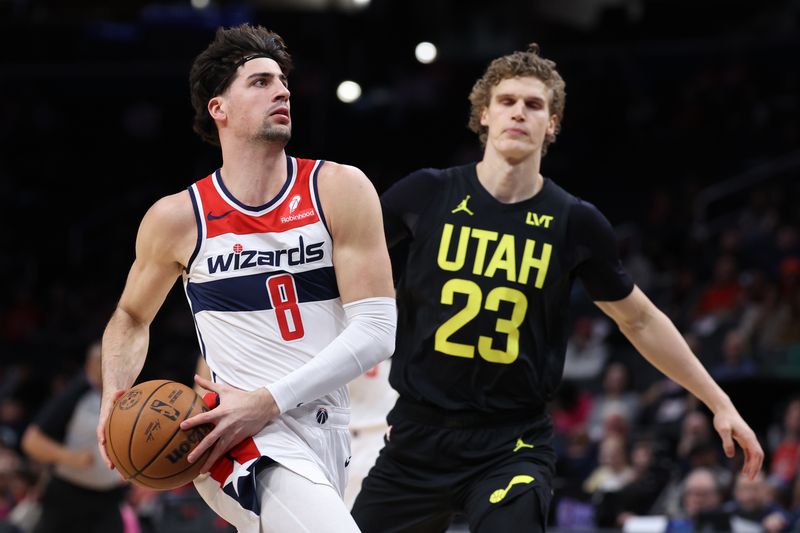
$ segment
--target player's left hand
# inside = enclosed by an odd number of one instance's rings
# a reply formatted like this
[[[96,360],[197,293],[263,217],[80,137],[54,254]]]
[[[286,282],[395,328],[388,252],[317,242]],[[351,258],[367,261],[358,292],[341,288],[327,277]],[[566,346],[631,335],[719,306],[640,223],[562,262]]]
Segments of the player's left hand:
[[[222,455],[244,439],[256,434],[271,420],[279,414],[279,409],[270,392],[264,387],[249,392],[226,385],[217,383],[195,375],[195,383],[204,388],[217,394],[219,398],[219,405],[215,408],[191,417],[181,423],[180,427],[185,430],[208,423],[213,425],[214,429],[208,433],[187,458],[192,464],[210,448],[211,452],[200,472],[207,472]]]
[[[734,440],[742,448],[745,460],[741,471],[752,480],[760,472],[764,457],[764,452],[753,431],[745,422],[732,405],[729,409],[723,409],[714,414],[713,424],[715,429],[721,437],[724,451],[727,457],[732,458],[735,454],[735,447]]]
[[[112,392],[104,393],[101,400],[101,407],[96,432],[96,436],[101,457],[107,467],[111,470],[116,469],[109,457],[106,448],[105,429],[112,409],[115,403],[127,390],[117,390]],[[120,472],[120,478],[125,479],[123,475]]]

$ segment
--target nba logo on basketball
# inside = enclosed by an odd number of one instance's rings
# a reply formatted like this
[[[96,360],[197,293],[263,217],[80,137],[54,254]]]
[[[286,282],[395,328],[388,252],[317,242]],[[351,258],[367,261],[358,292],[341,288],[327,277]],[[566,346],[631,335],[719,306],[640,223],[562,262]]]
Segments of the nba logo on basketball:
[[[170,405],[159,400],[156,399],[151,402],[150,409],[158,412],[171,420],[176,421],[180,413],[177,409]]]
[[[328,414],[327,410],[323,407],[321,407],[317,410],[316,415],[316,419],[319,424],[325,424],[328,418]]]

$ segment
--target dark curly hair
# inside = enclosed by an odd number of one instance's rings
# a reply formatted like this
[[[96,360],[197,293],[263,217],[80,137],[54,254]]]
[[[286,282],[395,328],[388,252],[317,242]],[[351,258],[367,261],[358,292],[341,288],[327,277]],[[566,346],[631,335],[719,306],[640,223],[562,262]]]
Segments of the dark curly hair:
[[[225,91],[233,79],[239,66],[255,57],[267,57],[276,61],[285,76],[288,76],[293,66],[291,57],[283,40],[279,35],[261,26],[252,26],[247,23],[235,27],[218,29],[214,39],[208,47],[195,58],[190,73],[191,102],[195,112],[194,117],[193,130],[205,141],[219,147],[219,138],[216,125],[207,108],[209,100]]]
[[[488,135],[488,128],[480,123],[482,110],[489,106],[492,88],[496,86],[503,80],[518,77],[534,77],[542,81],[551,90],[551,98],[548,103],[549,111],[557,117],[555,134],[547,136],[544,142],[542,153],[546,153],[547,147],[554,142],[560,128],[564,113],[566,94],[564,81],[556,69],[556,63],[541,56],[538,44],[530,43],[526,51],[516,51],[508,55],[493,60],[481,78],[476,81],[469,96],[471,108],[468,126],[474,132],[479,134],[481,144],[485,146]]]

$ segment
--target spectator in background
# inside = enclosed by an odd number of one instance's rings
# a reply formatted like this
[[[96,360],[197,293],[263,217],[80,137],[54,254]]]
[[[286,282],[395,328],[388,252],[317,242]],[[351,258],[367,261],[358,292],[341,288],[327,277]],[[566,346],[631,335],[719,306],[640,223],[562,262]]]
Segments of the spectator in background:
[[[771,352],[775,351],[771,347],[771,339],[775,337],[774,314],[777,308],[778,300],[778,292],[777,287],[773,280],[762,270],[752,270],[747,272],[742,276],[743,286],[743,304],[740,317],[734,327],[743,336],[745,345],[749,347],[758,359],[759,366],[764,370],[769,370]]]
[[[771,477],[784,486],[790,487],[793,482],[798,476],[798,464],[800,460],[800,397],[795,397],[788,404],[785,411],[783,420],[782,437],[777,447],[773,450],[772,459],[769,472]]]
[[[737,330],[731,330],[725,334],[722,347],[723,361],[711,368],[710,373],[717,381],[727,381],[741,379],[755,376],[757,368],[755,363],[747,351],[746,339],[742,333]]]
[[[664,310],[667,315],[672,317],[677,327],[682,331],[690,329],[697,304],[701,297],[703,288],[698,280],[697,267],[687,259],[680,264],[672,268],[671,272],[667,276],[670,281],[663,297],[664,301]]]
[[[800,258],[791,257],[783,260],[780,267],[780,290],[778,307],[773,318],[776,324],[775,339],[775,349],[785,349],[800,346]]]
[[[0,444],[0,523],[8,517],[18,501],[13,489],[13,479],[21,465],[21,460],[15,451]]]
[[[774,501],[774,494],[764,476],[762,471],[752,480],[745,476],[737,475],[733,492],[734,500],[725,504],[725,509],[733,515],[734,519],[744,523],[750,523],[761,526],[768,533],[776,533],[786,531],[791,523],[792,519],[791,515]]]
[[[723,513],[721,507],[723,500],[722,490],[713,473],[702,467],[691,471],[681,483],[678,492],[678,504],[663,514],[652,517],[661,519],[656,523],[650,522],[647,531],[686,532],[699,531],[728,531],[730,527],[728,516]],[[643,516],[630,513],[623,513],[618,518],[618,522],[624,531],[637,532],[642,521],[634,520]]]
[[[795,532],[800,531],[800,474],[795,479],[791,493],[791,498],[789,507],[793,514],[793,527],[792,531]]]
[[[14,396],[4,398],[0,398],[0,443],[11,448],[18,448],[20,439],[20,435],[25,423],[25,407],[20,399]]]
[[[656,442],[652,436],[643,436],[635,440],[631,452],[631,464],[633,471],[633,477],[619,492],[619,496],[616,500],[617,504],[613,512],[615,516],[615,525],[622,528],[628,517],[634,515],[644,515],[650,513],[654,505],[661,494],[669,478],[669,462],[665,461],[663,451],[659,450]]]
[[[752,344],[762,366],[768,371],[773,371],[777,364],[783,363],[783,351],[786,347],[783,342],[785,317],[788,316],[788,308],[781,298],[778,286],[771,282],[765,289],[762,301],[752,314],[745,313],[742,319],[751,319],[751,323],[743,323],[744,331],[749,331]]]
[[[609,424],[615,427],[624,422],[627,427],[636,417],[639,407],[639,396],[631,390],[631,382],[629,368],[620,362],[612,362],[607,367],[603,380],[601,393],[595,397],[594,404],[588,420],[588,431],[591,438],[596,441],[601,440]],[[612,421],[611,417],[619,419]]]
[[[694,522],[698,519],[701,513],[705,513],[712,512],[720,508],[723,502],[722,493],[719,483],[713,472],[703,467],[692,470],[686,478],[683,489],[681,499],[681,506],[685,517]]]
[[[682,418],[679,425],[671,429],[678,440],[668,440],[670,458],[668,481],[654,508],[657,511],[673,517],[682,516],[682,503],[687,479],[690,473],[701,469],[713,474],[716,486],[722,488],[730,486],[732,478],[730,471],[722,465],[714,443],[714,436],[709,417],[701,410],[695,408],[688,411]]]
[[[710,421],[706,415],[700,411],[689,411],[683,418],[678,443],[676,447],[676,456],[679,461],[687,461],[691,450],[701,443],[710,441],[712,437],[712,430]]]
[[[742,289],[738,279],[738,266],[736,258],[730,254],[718,256],[714,266],[712,279],[710,283],[703,291],[697,304],[694,315],[695,329],[702,335],[711,334],[719,327],[720,323],[729,318],[738,306]]]
[[[634,477],[634,471],[629,462],[626,446],[626,441],[624,437],[616,434],[612,434],[605,437],[599,445],[599,465],[583,483],[583,491],[591,496],[591,500],[594,504],[597,526],[606,527],[613,525],[618,505],[618,494],[622,488],[632,481]]]
[[[95,342],[88,348],[84,368],[59,395],[51,399],[38,414],[23,434],[22,449],[32,460],[52,466],[52,475],[41,498],[42,515],[33,533],[120,533],[124,531],[121,509],[124,504],[127,488],[120,476],[105,466],[96,443],[96,430],[100,412],[101,379],[100,360],[100,342]]]
[[[12,505],[7,518],[8,523],[22,532],[31,532],[40,519],[41,511],[39,500],[43,478],[40,468],[34,468],[25,461],[21,461],[16,469],[10,474],[6,484],[0,480],[0,487],[5,485],[5,489],[1,488],[0,493],[6,493]],[[0,526],[5,522],[0,517]],[[0,471],[4,470],[0,466]]]
[[[580,317],[576,321],[568,341],[565,356],[563,379],[585,383],[600,376],[608,358],[608,347],[603,340],[608,332],[609,327],[596,327],[592,319],[588,317]]]
[[[640,396],[640,419],[664,431],[674,430],[676,436],[684,415],[698,406],[698,402],[681,387],[671,380],[665,379],[660,379],[650,385]],[[686,336],[687,342],[692,347],[691,340],[693,336]]]
[[[599,465],[584,483],[584,489],[587,493],[608,492],[617,492],[634,478],[634,470],[630,465],[628,459],[625,440],[616,435],[605,436],[600,445],[599,458]]]
[[[570,381],[563,381],[556,393],[552,408],[552,418],[556,435],[563,436],[586,431],[586,426],[593,403],[593,399],[590,393],[583,388]]]
[[[779,227],[775,236],[775,245],[777,250],[778,268],[782,276],[788,274],[783,270],[787,268],[792,269],[791,275],[794,279],[795,287],[800,281],[800,232],[796,225],[788,224]]]

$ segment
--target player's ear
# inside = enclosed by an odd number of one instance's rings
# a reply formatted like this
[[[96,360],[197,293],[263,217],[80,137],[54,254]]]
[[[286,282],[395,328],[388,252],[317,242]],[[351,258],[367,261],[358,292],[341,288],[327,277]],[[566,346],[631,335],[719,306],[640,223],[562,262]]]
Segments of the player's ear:
[[[554,137],[558,127],[559,121],[557,115],[553,114],[550,117],[546,134],[550,137]]]
[[[480,125],[488,127],[488,108],[489,107],[485,106],[481,108],[480,119]]]
[[[207,107],[210,116],[215,120],[225,120],[227,116],[225,109],[225,103],[223,98],[219,96],[215,96],[209,100]]]

